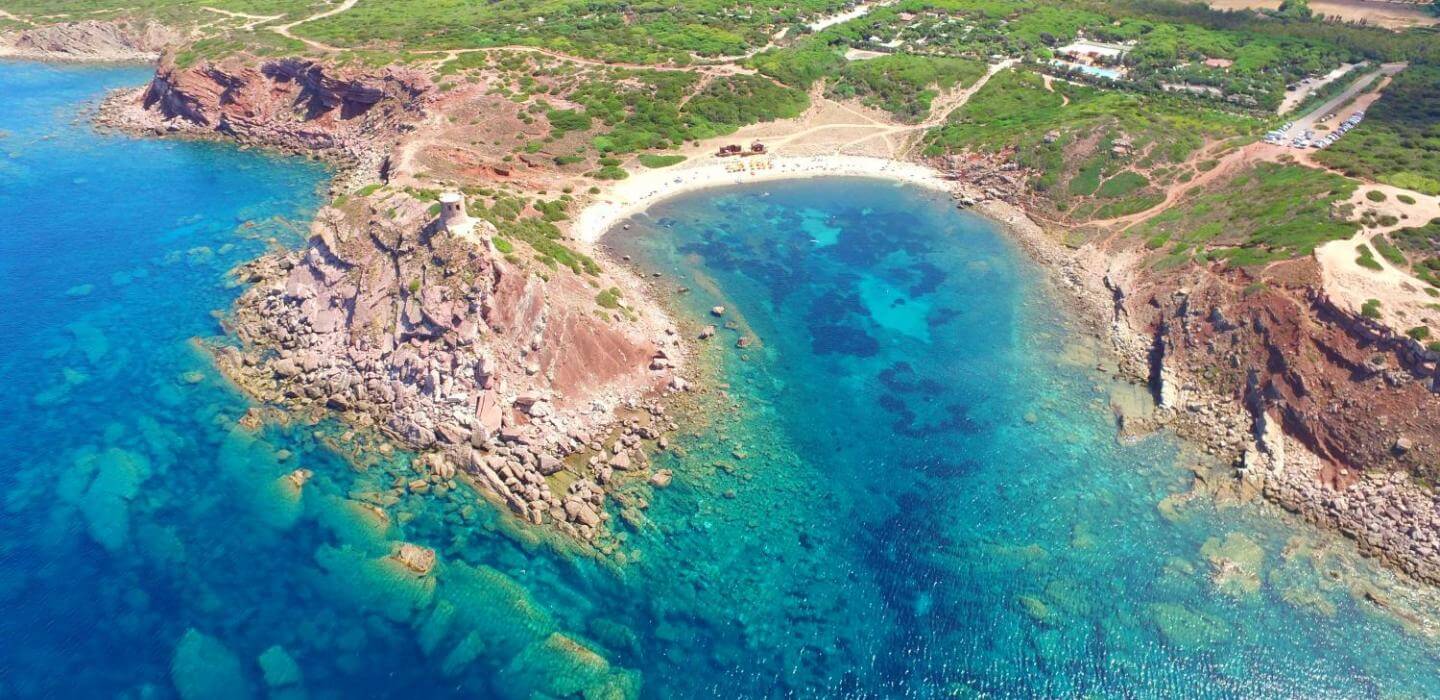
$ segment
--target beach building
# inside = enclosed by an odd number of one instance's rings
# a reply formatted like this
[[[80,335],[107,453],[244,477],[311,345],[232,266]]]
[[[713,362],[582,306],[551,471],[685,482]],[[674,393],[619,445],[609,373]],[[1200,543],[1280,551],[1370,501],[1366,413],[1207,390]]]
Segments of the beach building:
[[[1056,54],[1087,65],[1116,65],[1132,50],[1130,46],[1092,41],[1081,38],[1069,44],[1056,49]]]

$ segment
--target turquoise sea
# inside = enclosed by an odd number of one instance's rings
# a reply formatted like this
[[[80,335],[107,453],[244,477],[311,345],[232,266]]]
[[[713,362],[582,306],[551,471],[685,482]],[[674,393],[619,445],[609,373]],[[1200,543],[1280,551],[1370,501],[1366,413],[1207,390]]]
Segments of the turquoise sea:
[[[343,457],[368,441],[337,424],[271,420],[256,432],[237,425],[249,404],[212,369],[200,341],[223,342],[222,317],[238,293],[226,272],[272,245],[300,245],[308,216],[321,204],[328,173],[314,164],[211,144],[143,140],[94,133],[81,114],[108,89],[144,82],[148,69],[0,64],[0,418],[0,697],[501,697],[818,697],[1375,698],[1440,696],[1440,647],[1413,615],[1434,593],[1409,589],[1332,539],[1261,508],[1164,498],[1187,491],[1195,452],[1162,434],[1129,445],[1117,441],[1110,403],[1133,401],[1138,390],[1113,380],[1106,358],[1073,330],[1040,274],[994,226],[925,192],[867,179],[812,180],[709,191],[666,201],[606,241],[658,279],[688,333],[711,321],[707,309],[721,303],[732,322],[702,352],[713,373],[669,451],[654,459],[677,474],[668,490],[629,483],[614,513],[624,555],[604,561],[563,551],[469,493],[396,495],[393,484],[411,472],[408,455]],[[415,578],[386,557],[400,540],[435,547],[442,561],[431,577]],[[301,492],[287,486],[283,476],[303,466],[316,474]]]

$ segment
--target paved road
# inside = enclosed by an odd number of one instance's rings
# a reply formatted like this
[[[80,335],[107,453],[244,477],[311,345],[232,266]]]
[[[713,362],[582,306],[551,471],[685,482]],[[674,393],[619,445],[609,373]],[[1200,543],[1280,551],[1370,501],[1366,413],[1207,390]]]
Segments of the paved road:
[[[1292,126],[1284,132],[1283,144],[1288,144],[1308,130],[1312,130],[1320,118],[1334,111],[1346,102],[1368,89],[1382,76],[1394,76],[1408,65],[1404,63],[1391,63],[1382,65],[1379,71],[1374,71],[1360,77],[1341,93],[1323,103],[1302,117],[1295,120]],[[1349,117],[1349,114],[1337,114],[1335,122],[1341,121]]]

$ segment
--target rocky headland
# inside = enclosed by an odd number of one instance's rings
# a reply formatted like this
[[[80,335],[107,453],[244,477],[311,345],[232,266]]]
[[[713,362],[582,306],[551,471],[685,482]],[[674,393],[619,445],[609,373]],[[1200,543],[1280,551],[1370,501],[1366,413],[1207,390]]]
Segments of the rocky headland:
[[[691,386],[681,374],[687,349],[665,315],[642,294],[639,280],[618,267],[596,263],[551,266],[497,248],[495,226],[472,216],[459,192],[447,195],[445,209],[427,194],[410,189],[354,190],[354,183],[388,180],[392,149],[434,115],[435,88],[426,75],[407,70],[343,71],[304,60],[231,61],[181,68],[164,61],[146,89],[112,94],[100,111],[99,124],[134,132],[226,139],[320,158],[337,165],[336,200],[317,214],[303,249],[273,252],[234,272],[247,286],[226,326],[239,345],[217,345],[217,365],[256,400],[316,415],[333,414],[417,453],[417,478],[396,488],[418,492],[464,480],[529,522],[601,545],[606,536],[606,484],[620,478],[665,481],[648,472],[644,446],[675,427],[665,416],[663,398]],[[612,290],[614,304],[597,305],[597,290]]]
[[[106,99],[97,121],[100,125],[138,133],[225,139],[325,160],[338,166],[335,190],[343,192],[368,182],[388,180],[390,164],[388,158],[398,141],[431,114],[437,91],[430,77],[421,71],[402,69],[361,70],[334,68],[312,60],[291,58],[266,60],[237,57],[217,62],[204,62],[182,69],[170,57],[160,63],[151,82],[142,89],[118,92]]]
[[[180,43],[183,37],[180,33],[157,22],[145,21],[96,21],[92,20],[31,27],[7,34],[0,34],[0,57],[55,61],[150,62],[159,58],[163,51]]]

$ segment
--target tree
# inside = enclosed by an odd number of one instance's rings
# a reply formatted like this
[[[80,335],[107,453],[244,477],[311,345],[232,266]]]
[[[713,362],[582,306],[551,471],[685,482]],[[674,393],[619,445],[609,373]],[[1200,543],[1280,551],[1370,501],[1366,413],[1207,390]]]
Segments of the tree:
[[[1280,18],[1284,19],[1305,20],[1312,18],[1313,13],[1308,4],[1308,0],[1284,0],[1274,14]]]

